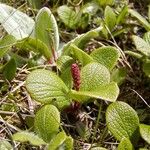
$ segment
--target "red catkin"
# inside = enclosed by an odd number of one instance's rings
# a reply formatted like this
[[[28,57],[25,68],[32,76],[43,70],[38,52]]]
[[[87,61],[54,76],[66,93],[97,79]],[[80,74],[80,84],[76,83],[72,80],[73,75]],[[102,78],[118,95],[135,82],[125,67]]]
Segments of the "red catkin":
[[[76,91],[79,91],[81,81],[80,83],[80,71],[79,67],[77,63],[75,63],[71,65],[71,72],[73,80],[73,86]]]
[[[77,91],[79,91],[81,81],[80,83],[80,69],[77,63],[75,63],[71,65],[71,72],[73,80],[73,88]],[[80,103],[76,101],[73,101],[70,108],[71,111],[75,111],[79,109],[80,105]]]

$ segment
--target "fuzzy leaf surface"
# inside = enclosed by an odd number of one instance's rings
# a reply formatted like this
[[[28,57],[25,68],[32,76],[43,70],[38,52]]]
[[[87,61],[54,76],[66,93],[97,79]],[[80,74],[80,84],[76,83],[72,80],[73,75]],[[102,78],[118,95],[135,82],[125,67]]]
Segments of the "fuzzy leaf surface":
[[[80,91],[90,91],[94,90],[102,85],[105,85],[109,83],[110,81],[110,74],[107,68],[104,66],[98,63],[94,63],[96,62],[88,64],[86,66],[82,68],[81,73],[81,80]]]
[[[124,138],[127,138],[131,140],[132,141],[138,139],[138,133],[139,123],[139,119],[134,109],[126,103],[124,102],[115,102],[111,104],[110,104],[108,108],[107,107],[106,116],[106,121],[108,128],[112,134],[113,134],[116,139],[120,141]],[[136,139],[135,138],[136,136]]]
[[[55,19],[55,18],[50,10],[51,9],[49,9],[45,7],[43,7],[38,13],[36,17],[35,32],[34,30],[35,34],[35,38],[39,39],[40,40],[46,44],[51,51],[56,50],[57,52],[59,45],[59,36],[57,23]]]
[[[56,99],[62,100],[66,98],[66,95],[68,91],[68,89],[63,81],[54,73],[50,71],[42,69],[38,69],[34,71],[30,73],[30,74],[27,78],[26,83],[26,87],[28,91],[33,99],[42,103],[50,103],[55,99],[56,102],[58,100]]]
[[[150,23],[142,16],[136,11],[132,9],[129,9],[129,13],[139,21],[147,31],[150,31]]]
[[[115,28],[116,22],[117,20],[116,15],[111,7],[107,6],[106,6],[104,14],[105,18],[105,22],[110,31],[113,30],[114,26]]]
[[[137,50],[141,52],[143,54],[147,56],[150,56],[150,46],[146,41],[139,37],[134,35],[133,37],[132,35],[132,38]]]
[[[57,108],[53,105],[46,105],[42,107],[36,114],[34,122],[35,130],[38,134],[40,138],[41,137],[45,142],[50,142],[51,138],[52,139],[54,135],[56,135],[59,129],[60,123],[60,114]]]
[[[18,40],[20,40],[27,37],[32,33],[35,22],[34,21],[31,17],[28,16],[24,13],[14,8],[7,5],[1,3],[0,6],[0,22],[1,24],[8,33],[9,34],[13,36]]]
[[[38,136],[33,133],[26,131],[21,131],[19,132],[18,132],[14,134],[13,135],[13,140],[21,142],[29,142],[33,145],[38,146],[47,144],[43,141],[44,140],[38,137]]]
[[[76,59],[80,61],[79,62],[83,65],[81,66],[84,66],[89,63],[93,61],[93,58],[85,52],[83,51],[75,45],[73,44],[71,44],[70,47],[70,53],[67,54],[71,55],[76,61]]]
[[[140,133],[142,138],[149,144],[150,144],[150,125],[140,124]]]
[[[11,144],[7,141],[5,140],[1,140],[0,143],[0,150],[13,150],[13,148]]]
[[[118,146],[117,150],[134,150],[133,146],[129,139],[127,138],[123,138]]]
[[[119,94],[119,89],[116,83],[112,82],[110,84],[102,85],[101,86],[94,89],[90,91],[76,91],[72,90],[70,94],[71,97],[82,103],[88,101],[89,98],[93,98],[105,100],[112,102],[115,102]]]
[[[39,53],[44,56],[45,56],[45,59],[46,57],[48,61],[50,59],[52,54],[51,53],[51,52],[48,48],[46,44],[41,41],[37,39],[31,38],[26,38],[24,39],[16,45],[23,50],[33,51],[37,53]]]
[[[57,150],[55,149],[59,148],[59,146],[63,144],[66,139],[66,134],[63,132],[61,132],[57,134],[50,142],[47,148],[47,150]]]
[[[64,45],[63,50],[63,55],[68,55],[68,54],[70,51],[70,45],[73,44],[77,46],[78,48],[83,49],[84,49],[85,45],[93,38],[95,38],[99,36],[99,33],[102,29],[102,27],[97,27],[99,28],[94,29],[80,35],[79,35],[75,38],[66,44]]]
[[[79,18],[80,20],[81,14],[80,15],[77,13],[80,13],[80,12],[76,13],[74,10],[66,5],[62,5],[64,6],[60,6],[57,10],[59,18],[60,18],[65,25],[72,29],[75,29],[77,25],[78,22],[79,24]]]
[[[92,58],[98,62],[99,63],[103,65],[109,69],[110,70],[116,65],[118,60],[120,56],[120,52],[115,48],[110,46],[105,46],[107,47],[102,47],[95,50],[91,53]]]

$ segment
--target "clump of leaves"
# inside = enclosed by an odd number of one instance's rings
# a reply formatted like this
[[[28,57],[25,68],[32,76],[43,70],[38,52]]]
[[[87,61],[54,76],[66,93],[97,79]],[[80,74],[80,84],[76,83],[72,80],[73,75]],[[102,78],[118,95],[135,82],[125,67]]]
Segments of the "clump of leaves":
[[[22,131],[18,132],[13,135],[13,139],[20,142],[30,142],[31,144],[36,146],[45,145],[45,150],[55,150],[62,147],[67,150],[73,149],[73,140],[72,138],[67,136],[64,131],[60,132],[59,133],[60,121],[60,114],[57,108],[53,105],[45,105],[37,112],[35,116],[34,123],[35,133],[34,133],[27,131]]]

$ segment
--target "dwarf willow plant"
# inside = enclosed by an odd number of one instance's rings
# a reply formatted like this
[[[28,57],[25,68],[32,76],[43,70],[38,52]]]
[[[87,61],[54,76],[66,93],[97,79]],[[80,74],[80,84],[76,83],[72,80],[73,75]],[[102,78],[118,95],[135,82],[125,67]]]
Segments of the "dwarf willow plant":
[[[1,56],[7,53],[12,45],[15,45],[20,48],[27,50],[31,50],[44,56],[47,60],[56,65],[57,72],[50,70],[42,69],[38,69],[31,72],[28,76],[26,80],[26,87],[32,99],[39,102],[43,105],[37,112],[35,116],[34,125],[35,132],[23,131],[17,133],[13,135],[13,139],[17,141],[24,142],[28,141],[32,144],[37,146],[41,145],[45,145],[45,150],[55,150],[59,148],[67,150],[73,149],[73,139],[67,135],[60,127],[60,111],[61,111],[67,108],[75,101],[80,104],[85,103],[96,100],[103,100],[111,102],[115,102],[119,94],[119,89],[117,83],[111,80],[111,74],[112,70],[115,66],[120,56],[120,53],[117,48],[110,46],[104,46],[93,50],[92,54],[87,54],[84,50],[86,44],[93,38],[99,37],[99,33],[104,28],[99,27],[77,37],[69,42],[63,46],[62,51],[59,51],[59,37],[57,24],[55,19],[51,11],[47,8],[42,8],[38,13],[34,21],[29,19],[29,23],[30,22],[34,25],[32,34],[28,29],[22,31],[22,36],[18,35],[18,30],[14,31],[14,33],[7,29],[9,24],[16,21],[15,17],[20,16],[20,12],[14,13],[16,15],[12,20],[7,20],[5,24],[2,24],[3,26],[10,35],[3,38],[1,42],[3,44]],[[12,63],[16,62],[12,60],[6,64],[4,73],[6,74]],[[6,44],[6,39],[10,39],[10,45]],[[3,5],[0,5],[1,10],[3,7],[7,10],[7,6]],[[112,12],[112,11],[109,7],[105,7],[107,11]],[[7,78],[11,80],[13,78],[8,76]],[[121,138],[116,135],[117,139],[120,140]],[[110,29],[114,26],[108,25]],[[8,8],[14,10],[13,8],[9,7]],[[27,21],[25,24],[28,23],[28,18]],[[129,138],[132,133],[129,134]],[[30,38],[28,36],[31,34]]]

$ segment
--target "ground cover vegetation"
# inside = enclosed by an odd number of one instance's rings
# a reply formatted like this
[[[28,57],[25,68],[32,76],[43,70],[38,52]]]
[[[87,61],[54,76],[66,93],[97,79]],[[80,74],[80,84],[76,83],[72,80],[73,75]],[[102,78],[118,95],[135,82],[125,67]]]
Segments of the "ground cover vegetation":
[[[1,0],[0,3],[0,91],[0,150],[95,150],[150,150],[150,139],[150,4],[149,0],[86,0],[27,0]]]

